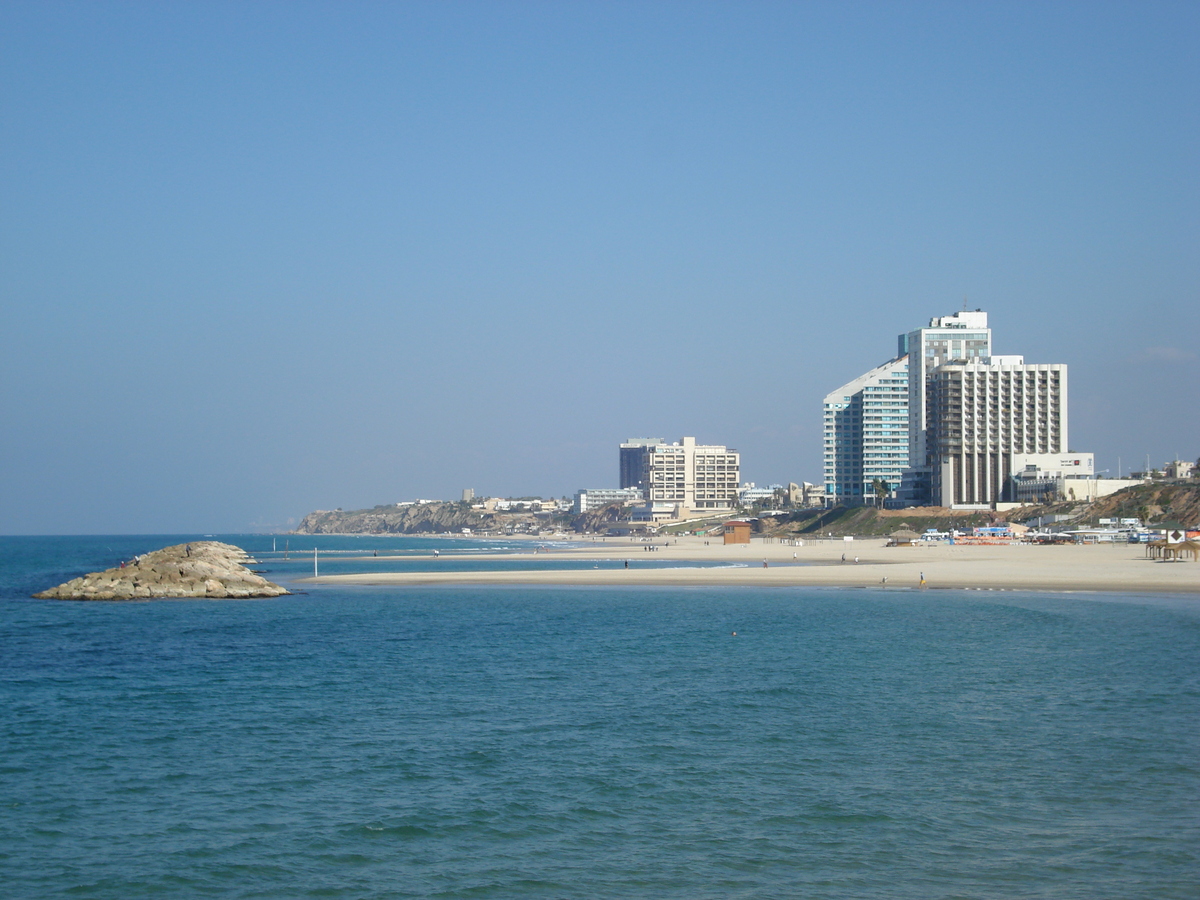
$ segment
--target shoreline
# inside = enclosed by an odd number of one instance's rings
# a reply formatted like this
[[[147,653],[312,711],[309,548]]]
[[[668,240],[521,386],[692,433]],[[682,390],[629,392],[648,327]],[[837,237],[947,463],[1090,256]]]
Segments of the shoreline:
[[[748,545],[725,545],[693,536],[647,540],[611,539],[573,547],[503,553],[456,553],[443,556],[407,556],[403,559],[428,561],[432,569],[419,572],[364,572],[295,579],[295,584],[348,584],[400,586],[463,585],[658,586],[920,588],[923,575],[926,589],[1036,590],[1106,592],[1164,592],[1200,595],[1200,562],[1166,562],[1145,558],[1142,545],[974,546],[935,544],[913,547],[886,547],[883,540],[805,542],[803,546],[761,540]],[[455,560],[499,561],[503,560],[590,561],[597,565],[589,569],[533,569],[517,571],[436,571],[436,565]],[[676,567],[639,567],[639,562],[678,563]],[[361,559],[361,563],[386,563],[389,558]]]

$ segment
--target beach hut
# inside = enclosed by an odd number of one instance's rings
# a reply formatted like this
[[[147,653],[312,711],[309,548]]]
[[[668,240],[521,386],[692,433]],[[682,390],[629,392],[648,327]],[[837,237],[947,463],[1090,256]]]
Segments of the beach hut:
[[[750,544],[750,539],[751,527],[750,522],[741,520],[732,520],[724,523],[723,530],[723,540],[724,544]]]
[[[917,532],[906,529],[899,529],[891,534],[887,546],[916,546],[919,544],[921,537]]]

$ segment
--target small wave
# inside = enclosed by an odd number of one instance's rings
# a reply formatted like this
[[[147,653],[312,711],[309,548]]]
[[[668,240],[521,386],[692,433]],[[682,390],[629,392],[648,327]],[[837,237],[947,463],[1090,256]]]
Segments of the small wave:
[[[380,836],[406,838],[419,838],[432,836],[434,831],[423,826],[411,824],[390,825],[379,823],[367,823],[352,830],[372,838]]]

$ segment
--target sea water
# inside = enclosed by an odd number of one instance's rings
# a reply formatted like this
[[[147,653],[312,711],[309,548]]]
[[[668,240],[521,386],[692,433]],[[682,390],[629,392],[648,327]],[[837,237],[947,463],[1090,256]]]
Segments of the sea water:
[[[0,897],[461,898],[1195,898],[1200,892],[1200,607],[1195,596],[771,588],[355,587],[303,586],[305,593],[271,600],[86,603],[30,600],[29,592],[192,535],[173,538],[0,538]],[[287,562],[270,554],[270,536],[231,538],[259,556],[268,577],[286,584],[311,571],[311,558],[294,559],[296,543],[363,554],[424,556],[440,546],[443,559],[483,543],[292,537]]]

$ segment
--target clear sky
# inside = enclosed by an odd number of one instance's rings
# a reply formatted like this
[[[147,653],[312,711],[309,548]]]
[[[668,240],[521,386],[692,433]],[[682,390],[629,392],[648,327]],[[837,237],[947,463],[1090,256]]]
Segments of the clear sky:
[[[1176,3],[559,3],[7,2],[0,6],[0,297],[5,339],[0,361],[0,533],[231,531],[289,523],[311,510],[477,494],[554,495],[617,484],[617,443],[629,436],[694,437],[740,449],[747,481],[820,481],[820,404],[825,393],[894,355],[897,334],[968,305],[989,311],[997,351],[1070,366],[1070,448],[1096,452],[1099,470],[1200,456],[1200,3]]]

